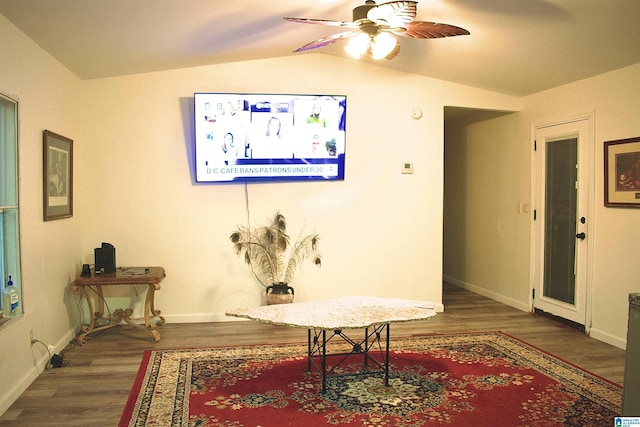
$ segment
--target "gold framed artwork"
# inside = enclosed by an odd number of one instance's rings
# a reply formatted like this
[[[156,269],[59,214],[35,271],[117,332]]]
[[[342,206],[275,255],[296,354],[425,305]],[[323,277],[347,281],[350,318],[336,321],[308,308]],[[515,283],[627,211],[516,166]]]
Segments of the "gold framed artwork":
[[[604,188],[604,205],[607,207],[617,207],[640,208],[640,137],[624,139],[604,142],[604,173],[605,177]]]
[[[48,130],[44,130],[43,135],[43,201],[44,221],[54,220],[72,217],[73,213],[73,141],[70,139],[55,133]]]

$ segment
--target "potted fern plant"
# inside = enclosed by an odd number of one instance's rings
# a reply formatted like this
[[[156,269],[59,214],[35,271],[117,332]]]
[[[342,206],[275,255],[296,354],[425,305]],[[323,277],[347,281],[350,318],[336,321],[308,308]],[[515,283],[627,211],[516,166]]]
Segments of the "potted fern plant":
[[[321,266],[321,257],[318,251],[319,235],[315,233],[304,235],[302,230],[293,245],[287,231],[286,219],[282,213],[276,212],[273,217],[265,225],[252,229],[248,227],[241,226],[229,236],[236,254],[243,257],[255,279],[266,289],[267,299],[267,304],[287,303],[293,301],[294,290],[289,284],[294,274],[305,260],[311,258],[312,263],[319,267]]]

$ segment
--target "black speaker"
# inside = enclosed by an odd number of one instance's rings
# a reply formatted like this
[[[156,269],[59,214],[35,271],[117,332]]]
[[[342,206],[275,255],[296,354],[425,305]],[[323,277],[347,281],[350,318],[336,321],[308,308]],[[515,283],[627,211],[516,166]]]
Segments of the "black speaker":
[[[116,272],[116,264],[115,247],[108,243],[103,242],[101,248],[94,248],[95,266],[95,270],[96,274],[104,273],[107,274],[111,274]]]

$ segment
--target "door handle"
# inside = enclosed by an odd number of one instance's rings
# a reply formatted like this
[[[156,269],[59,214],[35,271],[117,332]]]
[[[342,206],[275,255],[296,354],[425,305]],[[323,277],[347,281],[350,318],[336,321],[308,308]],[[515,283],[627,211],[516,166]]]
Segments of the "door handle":
[[[581,239],[579,240],[584,240],[586,238],[586,234],[583,232],[576,234],[576,238]]]

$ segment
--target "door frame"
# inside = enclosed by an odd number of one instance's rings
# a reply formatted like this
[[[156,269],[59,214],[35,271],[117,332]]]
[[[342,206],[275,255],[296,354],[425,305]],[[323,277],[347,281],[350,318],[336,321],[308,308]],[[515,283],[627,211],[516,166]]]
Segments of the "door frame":
[[[531,145],[531,207],[530,252],[530,279],[529,300],[528,304],[531,312],[535,312],[534,292],[542,292],[541,283],[536,283],[536,279],[541,277],[541,272],[536,271],[542,266],[539,257],[541,250],[538,246],[537,232],[538,224],[535,219],[536,213],[540,213],[540,203],[537,199],[539,192],[537,186],[539,182],[539,173],[535,148],[536,142],[536,134],[538,129],[573,123],[583,121],[587,122],[587,146],[585,163],[588,171],[586,189],[589,195],[586,210],[582,215],[587,217],[586,230],[588,238],[586,275],[585,298],[585,333],[589,333],[592,321],[593,268],[593,261],[595,234],[595,135],[595,111],[591,110],[580,114],[532,122],[530,139]],[[586,183],[580,183],[582,187]]]

